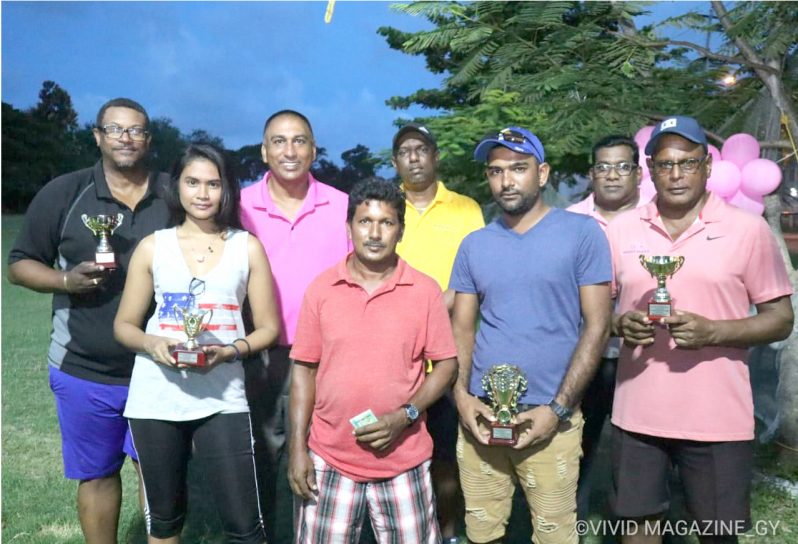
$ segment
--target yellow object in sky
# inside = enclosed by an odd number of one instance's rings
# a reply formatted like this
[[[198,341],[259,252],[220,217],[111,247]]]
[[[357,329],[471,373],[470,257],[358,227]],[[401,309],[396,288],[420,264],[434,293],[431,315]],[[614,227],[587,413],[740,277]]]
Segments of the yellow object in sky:
[[[324,19],[325,23],[329,24],[331,22],[333,14],[335,2],[335,0],[328,0],[327,6]]]

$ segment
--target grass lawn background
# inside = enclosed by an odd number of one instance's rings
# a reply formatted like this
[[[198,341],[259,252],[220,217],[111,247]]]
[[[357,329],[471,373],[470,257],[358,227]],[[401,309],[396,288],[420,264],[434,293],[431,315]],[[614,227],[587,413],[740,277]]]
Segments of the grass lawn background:
[[[76,482],[64,480],[61,460],[60,439],[52,394],[49,388],[46,355],[49,342],[51,297],[10,285],[6,277],[7,254],[20,228],[21,216],[4,216],[2,221],[2,542],[19,544],[32,543],[81,543],[82,537],[75,508]],[[775,535],[746,535],[740,542],[798,544],[798,500],[768,484],[756,483],[753,496],[753,519],[781,523]],[[191,471],[189,513],[182,541],[188,544],[223,542],[209,490],[198,473]],[[146,542],[144,525],[137,502],[135,473],[128,461],[122,472],[124,493],[119,535],[120,542],[135,544]],[[798,480],[798,474],[784,474],[770,448],[759,448],[757,469],[762,472]],[[599,472],[591,499],[599,512],[608,484],[606,446],[604,458],[597,461]],[[527,524],[517,522],[525,513],[515,512],[506,540],[507,544],[529,543]],[[668,542],[697,542],[696,538],[671,538]],[[612,541],[594,536],[584,539],[588,543]],[[595,514],[591,519],[595,522],[601,519]]]

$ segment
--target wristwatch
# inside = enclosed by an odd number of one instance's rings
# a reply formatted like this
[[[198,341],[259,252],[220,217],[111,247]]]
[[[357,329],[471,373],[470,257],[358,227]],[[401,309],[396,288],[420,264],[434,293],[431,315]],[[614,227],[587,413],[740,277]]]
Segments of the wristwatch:
[[[558,418],[560,422],[564,422],[569,420],[573,414],[573,410],[565,407],[560,404],[555,401],[557,400],[552,400],[548,405],[553,411]]]
[[[409,426],[416,422],[418,420],[420,413],[416,406],[412,404],[408,403],[401,406],[405,409],[408,425]]]

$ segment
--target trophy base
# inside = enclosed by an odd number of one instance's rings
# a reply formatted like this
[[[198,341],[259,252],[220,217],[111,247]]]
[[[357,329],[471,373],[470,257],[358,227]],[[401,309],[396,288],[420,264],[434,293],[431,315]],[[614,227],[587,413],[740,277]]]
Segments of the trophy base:
[[[491,435],[489,439],[489,445],[499,445],[514,446],[517,442],[518,438],[517,433],[517,426],[510,424],[490,423],[490,427]]]
[[[204,367],[206,364],[206,355],[203,351],[186,349],[184,344],[180,344],[171,352],[172,356],[176,361],[178,365],[192,366],[197,367]]]
[[[117,264],[114,253],[103,253],[97,252],[95,255],[95,264],[100,265],[108,269],[117,269]]]
[[[658,321],[666,317],[670,317],[672,314],[672,306],[670,302],[665,303],[649,302],[648,305],[648,318],[652,321]]]

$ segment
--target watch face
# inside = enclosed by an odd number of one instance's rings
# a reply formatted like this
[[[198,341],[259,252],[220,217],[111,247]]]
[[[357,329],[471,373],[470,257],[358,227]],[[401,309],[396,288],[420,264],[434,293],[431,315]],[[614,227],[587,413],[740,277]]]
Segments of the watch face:
[[[405,410],[406,408],[407,417],[412,421],[416,421],[419,416],[419,412],[417,408],[413,405],[408,404],[410,405],[406,405]]]

